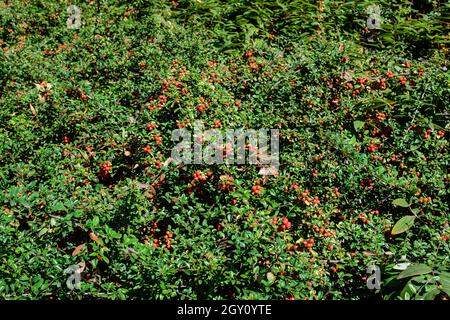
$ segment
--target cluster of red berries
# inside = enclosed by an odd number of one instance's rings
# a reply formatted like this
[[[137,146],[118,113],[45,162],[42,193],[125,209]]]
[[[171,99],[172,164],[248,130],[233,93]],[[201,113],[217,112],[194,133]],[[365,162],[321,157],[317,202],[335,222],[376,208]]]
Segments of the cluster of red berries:
[[[430,135],[430,134],[432,131],[433,130],[429,129],[424,133],[424,138],[427,139],[429,139]]]
[[[316,195],[313,200],[314,205],[316,205],[320,204],[320,201],[318,197]]]
[[[197,172],[194,172],[193,176],[193,180],[196,181],[203,182],[201,181],[206,181],[207,179],[207,175],[206,175],[200,171],[195,171]]]
[[[313,229],[316,233],[324,234],[322,235],[325,237],[330,237],[331,235],[331,230],[329,230],[323,227],[314,226]]]
[[[431,200],[433,199],[429,196],[427,197],[419,198],[418,201],[420,203],[425,203],[433,201]]]
[[[431,135],[432,131],[431,129],[427,129],[427,130],[424,134],[424,138],[427,139],[431,138],[430,137],[430,133]],[[440,130],[438,134],[438,137],[442,139],[443,137],[444,139],[445,134],[446,133],[442,130]]]
[[[314,243],[314,239],[311,238],[311,239],[303,241],[302,244],[307,248],[312,248],[312,247]]]
[[[159,98],[160,103],[164,104],[165,103],[167,102],[167,97],[164,95],[160,95]]]
[[[205,100],[202,96],[200,99],[200,104],[196,106],[197,111],[201,113],[207,108],[208,108],[209,104],[207,100],[206,102]]]
[[[262,188],[258,185],[253,186],[251,187],[251,191],[256,194],[259,194],[260,193]]]
[[[360,182],[361,187],[362,186],[365,187],[366,190],[372,190],[373,188],[373,180],[368,178],[365,179]]]
[[[361,213],[358,217],[359,220],[363,223],[367,224],[370,222],[367,218],[367,215],[365,213]]]
[[[289,245],[286,247],[287,251],[297,251],[299,247],[297,246],[299,245],[295,244],[292,246]]]
[[[153,222],[151,228],[151,232],[150,236],[153,237],[156,235],[156,231],[158,227],[158,226],[157,222]]]
[[[145,148],[144,146],[144,149],[143,149],[145,153],[150,154],[151,154],[151,148],[148,144]]]
[[[369,152],[374,152],[376,151],[378,147],[376,145],[372,144],[368,146],[367,149]]]
[[[159,134],[155,134],[154,137],[155,140],[158,145],[163,141],[163,140]]]
[[[376,116],[379,121],[384,121],[386,118],[386,114],[382,113],[377,113],[377,116]]]
[[[441,238],[442,241],[447,241],[450,237],[444,233],[448,232],[447,233],[450,231],[448,228],[448,223],[449,225],[448,221],[447,221],[443,223],[444,230],[443,231]]]
[[[202,193],[201,185],[200,187],[197,183],[204,184],[208,177],[211,177],[213,173],[210,171],[205,174],[200,171],[196,171],[193,176],[193,181],[186,187],[186,191],[189,195],[190,194],[194,191],[197,193]]]
[[[305,191],[301,192],[301,194],[296,198],[301,202],[302,202],[307,205],[310,205],[313,200],[310,196],[309,198],[309,191],[307,188]],[[298,187],[297,187],[293,185],[295,190],[298,190]],[[318,198],[317,199],[318,201]]]
[[[147,106],[147,109],[150,111],[155,110],[157,107],[160,111],[162,109],[164,105],[167,101],[167,97],[163,95],[158,96],[159,102],[156,103],[156,106],[155,104],[151,104]],[[154,102],[154,98],[151,98],[150,101],[152,103]],[[164,93],[164,90],[163,91]]]
[[[220,182],[219,183],[219,189],[224,190],[230,190],[233,185],[233,179],[231,176],[227,175],[221,175],[219,178]]]
[[[203,113],[203,112],[205,109],[205,105],[198,105],[196,108],[198,112]]]
[[[291,189],[295,190],[299,188],[299,184],[297,182],[293,182],[291,186]]]
[[[339,198],[341,195],[340,191],[339,193],[339,188],[337,187],[335,187],[333,191],[334,191],[333,193],[333,197],[335,198]]]
[[[292,226],[292,224],[287,217],[285,217],[282,219],[282,223],[279,227],[277,231],[279,232],[283,230],[290,229]],[[274,217],[272,221],[274,223],[272,224],[278,225],[278,218],[276,217]]]
[[[166,248],[169,249],[171,248],[171,241],[173,237],[172,233],[170,231],[166,231],[166,235],[164,237],[166,245]]]
[[[182,122],[177,121],[176,123],[177,127],[181,129],[182,128],[186,128],[186,125],[190,123],[190,119],[189,118],[185,120],[187,121],[180,121]]]
[[[105,161],[104,163],[100,164],[100,171],[99,176],[103,178],[107,178],[110,177],[110,174],[112,170],[112,165],[110,161]]]
[[[340,270],[339,266],[334,266],[336,267],[331,267],[331,272],[334,273],[335,273],[339,270]]]

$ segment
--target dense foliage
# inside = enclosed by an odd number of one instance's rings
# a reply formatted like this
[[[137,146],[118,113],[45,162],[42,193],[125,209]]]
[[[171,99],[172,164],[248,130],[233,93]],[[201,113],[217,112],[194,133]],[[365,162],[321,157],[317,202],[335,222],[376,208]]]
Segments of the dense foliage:
[[[450,187],[449,123],[450,79],[448,72],[449,2],[440,1],[380,1],[382,30],[366,29],[366,8],[372,1],[284,1],[164,0],[54,1],[10,1],[0,2],[0,298],[5,299],[86,299],[90,298],[151,299],[390,299],[448,299],[450,294]],[[176,128],[190,128],[200,118],[210,128],[278,128],[280,132],[280,167],[278,176],[261,176],[257,165],[173,165],[169,159],[174,144],[170,136]],[[81,8],[81,28],[67,29],[67,8],[71,3]],[[373,265],[381,267],[381,289],[368,290],[367,268]],[[67,268],[77,264],[83,271],[79,288],[67,288]]]

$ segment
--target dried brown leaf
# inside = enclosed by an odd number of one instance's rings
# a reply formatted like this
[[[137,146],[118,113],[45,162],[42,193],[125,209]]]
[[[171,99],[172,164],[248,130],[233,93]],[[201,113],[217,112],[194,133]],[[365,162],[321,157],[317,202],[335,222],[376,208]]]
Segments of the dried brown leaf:
[[[85,243],[82,244],[77,246],[72,253],[72,256],[78,255],[83,249],[85,247]]]

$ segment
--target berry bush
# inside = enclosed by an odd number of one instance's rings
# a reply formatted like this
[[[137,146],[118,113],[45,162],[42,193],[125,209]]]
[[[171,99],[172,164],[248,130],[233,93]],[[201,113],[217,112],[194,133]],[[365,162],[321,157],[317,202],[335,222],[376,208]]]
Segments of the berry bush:
[[[450,78],[448,73],[449,3],[441,1],[381,1],[382,30],[367,29],[365,10],[370,1],[203,1],[47,1],[12,0],[0,5],[0,298],[11,299],[450,299],[450,153]],[[177,165],[171,162],[172,132],[180,128],[192,129],[196,120],[202,120],[207,128],[280,129],[280,167],[277,175],[261,176],[258,165]],[[81,8],[81,28],[66,28],[67,7],[72,4]],[[371,290],[368,266],[380,267],[381,285]],[[79,286],[71,287],[66,268],[76,265],[81,273]]]

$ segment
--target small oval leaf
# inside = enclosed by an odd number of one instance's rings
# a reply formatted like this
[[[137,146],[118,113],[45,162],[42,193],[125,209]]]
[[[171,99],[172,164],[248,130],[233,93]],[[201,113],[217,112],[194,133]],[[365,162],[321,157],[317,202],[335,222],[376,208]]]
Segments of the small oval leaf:
[[[409,207],[409,203],[404,199],[402,198],[398,198],[400,199],[396,199],[392,201],[392,204],[396,206],[405,207]]]
[[[276,280],[275,275],[274,277],[273,273],[269,272],[265,275],[267,276],[267,280],[272,283]]]
[[[358,131],[364,126],[365,122],[363,121],[357,120],[353,122],[354,127],[355,131]]]

